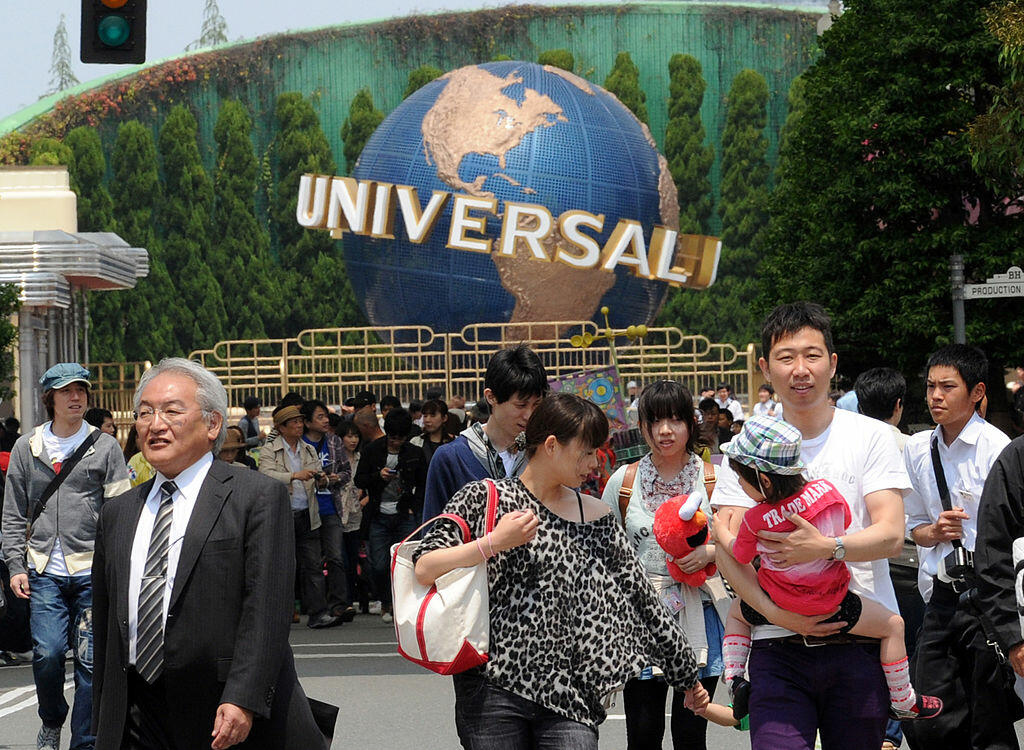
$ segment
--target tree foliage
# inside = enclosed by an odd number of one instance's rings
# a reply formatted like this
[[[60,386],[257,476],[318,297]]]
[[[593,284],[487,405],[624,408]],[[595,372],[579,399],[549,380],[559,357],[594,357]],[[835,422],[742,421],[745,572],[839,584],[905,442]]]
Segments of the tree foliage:
[[[68,37],[65,15],[62,14],[53,38],[53,44],[52,59],[50,71],[51,77],[49,87],[45,95],[55,94],[80,83],[73,71],[72,64],[72,55]]]
[[[984,12],[985,27],[1000,41],[999,60],[1005,76],[1001,86],[994,86],[992,102],[989,111],[979,116],[971,126],[971,149],[973,165],[994,191],[1001,192],[1020,209],[1024,210],[1024,0],[1008,0],[989,7]]]
[[[206,0],[200,37],[185,48],[190,50],[210,47],[228,42],[226,19],[220,13],[217,0]]]
[[[350,105],[349,115],[342,124],[341,133],[344,154],[349,173],[353,171],[359,156],[370,137],[384,119],[384,113],[375,108],[372,95],[368,88],[363,88],[356,93]]]
[[[761,310],[783,301],[805,298],[823,302],[833,315],[843,371],[852,375],[869,366],[891,365],[909,374],[919,372],[929,352],[952,338],[948,257],[963,254],[968,280],[981,280],[1019,261],[1019,222],[1007,215],[1001,193],[993,192],[971,166],[968,126],[989,108],[991,87],[1005,84],[996,41],[983,27],[981,9],[988,3],[977,0],[851,0],[821,41],[822,56],[804,75],[806,106],[787,138],[765,244]],[[993,301],[967,302],[967,340],[986,349],[996,363],[1018,349],[1023,324],[1015,306]]]
[[[680,291],[664,315],[677,315],[684,329],[697,330],[715,341],[725,341],[741,346],[756,340],[759,328],[752,307],[758,292],[758,269],[762,234],[767,222],[768,188],[767,141],[764,134],[767,118],[768,87],[764,77],[752,70],[743,70],[735,78],[728,94],[726,120],[722,136],[721,193],[719,212],[722,223],[722,248],[717,281],[707,291]]]
[[[538,63],[541,65],[548,65],[568,71],[573,73],[575,66],[575,60],[571,51],[566,49],[552,49],[540,53],[538,57]]]
[[[229,100],[222,105],[214,129],[217,157],[214,179],[215,196],[214,227],[214,261],[212,265],[228,314],[228,335],[233,338],[262,338],[269,335],[279,337],[287,335],[282,326],[284,307],[279,280],[280,274],[269,253],[269,236],[256,215],[255,200],[260,169],[251,139],[252,121],[244,106],[236,100]]]
[[[303,173],[334,174],[336,167],[317,115],[311,104],[298,93],[290,92],[279,96],[275,110],[278,128],[274,151],[276,157],[274,193],[271,208],[271,231],[278,244],[286,312],[285,327],[292,335],[305,328],[335,326],[337,321],[356,318],[362,321],[362,315],[355,309],[349,281],[337,247],[327,232],[306,230],[295,219],[299,181]],[[322,295],[326,284],[330,304],[326,309],[320,306],[326,301]],[[328,277],[315,277],[315,271],[330,273]],[[328,261],[323,261],[321,256],[328,256]]]
[[[413,93],[432,81],[444,74],[442,70],[433,66],[427,65],[423,65],[409,72],[407,86],[403,94],[403,99],[407,98]]]
[[[19,299],[20,289],[17,284],[0,285],[0,384],[9,384],[14,383],[16,377],[14,357],[14,346],[17,339],[18,329],[11,321],[11,316],[18,311],[20,304]],[[0,385],[0,398],[5,399],[11,398],[14,394],[14,390],[7,385]]]
[[[83,126],[71,130],[65,138],[63,144],[71,151],[71,160],[69,166],[71,187],[77,195],[78,229],[84,232],[111,232],[115,230],[112,200],[109,192],[104,182],[107,166],[101,139],[95,128]]]
[[[164,230],[163,255],[167,270],[179,293],[180,311],[174,327],[178,340],[177,351],[188,351],[194,348],[209,348],[226,337],[227,317],[220,289],[211,270],[211,263],[221,266],[212,255],[213,233],[212,221],[214,202],[213,184],[201,161],[197,138],[197,123],[193,114],[182,104],[171,109],[159,135],[159,146],[164,176],[165,194],[160,209],[161,224]]]
[[[155,230],[155,220],[162,198],[158,170],[156,149],[151,131],[136,121],[128,121],[119,126],[111,158],[113,176],[110,185],[114,219],[118,234],[132,246],[146,248],[150,257],[150,273],[131,291],[105,293],[114,296],[107,317],[99,318],[93,310],[92,356],[99,361],[155,361],[161,357],[184,353],[175,336],[175,327],[181,313],[180,298],[164,264],[162,251]]]
[[[632,111],[641,122],[648,123],[648,113],[646,107],[646,95],[640,85],[639,78],[639,70],[628,52],[623,51],[618,53],[614,64],[604,83],[604,88],[616,96],[628,109]]]
[[[680,209],[680,233],[704,234],[708,232],[712,208],[711,184],[709,174],[714,158],[714,148],[709,144],[705,146],[706,134],[700,115],[706,84],[699,61],[691,55],[676,54],[669,60],[670,82],[670,93],[664,151],[678,193]]]

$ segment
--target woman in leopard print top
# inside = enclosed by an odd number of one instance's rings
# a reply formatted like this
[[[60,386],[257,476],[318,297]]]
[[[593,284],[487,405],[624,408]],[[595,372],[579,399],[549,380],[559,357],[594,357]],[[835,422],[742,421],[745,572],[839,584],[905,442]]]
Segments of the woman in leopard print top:
[[[496,741],[517,738],[536,747],[597,748],[597,727],[605,718],[603,698],[650,663],[661,667],[671,685],[688,691],[697,684],[696,662],[680,626],[658,599],[617,519],[600,500],[568,489],[583,482],[596,463],[596,450],[607,438],[607,420],[595,405],[569,394],[555,394],[542,401],[526,429],[528,464],[520,479],[498,480],[498,521],[493,532],[477,544],[485,529],[487,483],[474,481],[454,496],[444,510],[466,519],[475,539],[464,545],[454,522],[436,522],[416,553],[418,580],[427,585],[454,568],[478,564],[486,553],[490,599],[490,644],[488,664],[456,678],[456,722],[463,747],[474,750],[494,747]]]

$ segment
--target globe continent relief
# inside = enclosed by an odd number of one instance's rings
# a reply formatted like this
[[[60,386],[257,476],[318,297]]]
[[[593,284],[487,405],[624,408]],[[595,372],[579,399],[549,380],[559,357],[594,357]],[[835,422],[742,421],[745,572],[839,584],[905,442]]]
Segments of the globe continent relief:
[[[567,210],[581,210],[605,217],[602,232],[589,232],[602,247],[620,219],[638,220],[648,239],[655,224],[678,228],[678,197],[667,166],[647,128],[611,93],[561,69],[524,62],[496,62],[457,69],[419,89],[395,109],[370,137],[352,174],[354,178],[416,187],[422,206],[436,190],[496,199],[498,216],[488,216],[486,232],[496,251],[506,202],[538,204],[547,208],[556,220],[553,232],[542,244],[550,259],[565,241],[558,233],[557,217]],[[665,283],[635,276],[629,268],[619,266],[612,272],[535,259],[523,240],[518,240],[514,256],[446,248],[451,221],[451,201],[447,202],[427,242],[412,244],[400,219],[395,221],[394,240],[346,233],[343,243],[346,265],[356,295],[374,326],[427,325],[440,332],[456,332],[470,324],[595,319],[602,303],[611,307],[613,327],[652,321],[668,291]],[[523,216],[520,227],[529,228],[536,218]]]

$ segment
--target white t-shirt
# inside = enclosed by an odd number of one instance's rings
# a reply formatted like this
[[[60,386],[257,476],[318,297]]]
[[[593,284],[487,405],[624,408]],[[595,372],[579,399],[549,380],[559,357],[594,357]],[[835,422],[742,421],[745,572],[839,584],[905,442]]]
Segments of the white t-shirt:
[[[43,444],[54,468],[73,453],[89,434],[91,425],[83,421],[78,431],[70,436],[66,437],[59,437],[52,432],[52,420],[44,426],[42,433]],[[57,576],[69,576],[58,534],[45,569],[46,574]],[[91,567],[77,573],[78,576],[91,576]]]
[[[808,479],[826,478],[837,488],[849,505],[852,519],[846,533],[854,533],[872,524],[865,501],[865,495],[885,489],[908,490],[911,486],[889,425],[857,413],[834,409],[831,425],[819,436],[802,442],[801,457],[807,466],[803,476]],[[860,595],[880,603],[894,612],[899,611],[886,559],[867,562],[848,562],[851,575],[850,589]],[[712,505],[716,507],[729,506],[753,507],[755,503],[741,488],[734,473],[725,461],[718,472]],[[790,631],[774,626],[761,626],[754,629],[754,638],[768,638],[789,635]]]

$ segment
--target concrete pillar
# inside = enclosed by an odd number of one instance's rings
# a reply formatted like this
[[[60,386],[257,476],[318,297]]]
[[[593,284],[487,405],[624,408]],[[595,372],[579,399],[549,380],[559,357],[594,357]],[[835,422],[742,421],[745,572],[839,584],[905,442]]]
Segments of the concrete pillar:
[[[18,346],[19,352],[18,391],[19,403],[19,418],[22,424],[22,432],[26,434],[36,425],[37,396],[36,384],[41,373],[36,373],[36,354],[34,313],[31,308],[23,308],[18,315],[19,337]]]

